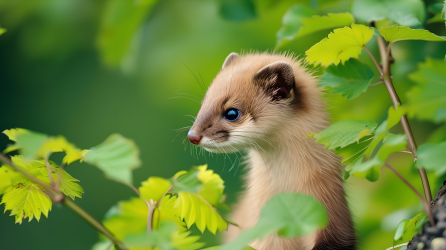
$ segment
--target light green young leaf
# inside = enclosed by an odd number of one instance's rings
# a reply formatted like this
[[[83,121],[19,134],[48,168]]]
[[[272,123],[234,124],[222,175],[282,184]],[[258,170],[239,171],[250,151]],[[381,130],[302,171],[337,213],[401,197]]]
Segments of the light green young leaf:
[[[351,27],[347,27],[336,29],[320,42],[316,44],[306,51],[306,61],[312,64],[318,65],[320,64],[325,67],[331,64],[337,65],[341,62],[344,63],[352,57],[357,59],[366,43],[370,40],[373,35],[373,29],[363,25],[356,24],[352,24]]]
[[[364,153],[366,157],[370,157],[370,156],[373,152],[375,148],[383,138],[387,135],[388,131],[398,123],[403,115],[405,115],[407,111],[406,107],[397,106],[397,107],[396,111],[393,106],[390,106],[388,112],[388,119],[381,123],[375,131],[374,137],[366,151]]]
[[[277,43],[276,48],[286,44],[286,40],[291,40],[299,38],[318,31],[351,25],[354,21],[353,17],[348,13],[335,13],[337,14],[330,13],[326,16],[321,16],[315,15],[315,12],[310,8],[305,6],[299,5],[295,5],[288,10],[283,17],[282,21],[283,25],[281,29],[277,32]]]
[[[0,35],[1,35],[7,31],[3,28],[0,28]]]
[[[380,32],[384,39],[388,41],[391,44],[398,41],[405,40],[414,40],[435,41],[446,41],[446,38],[438,36],[426,30],[414,29],[408,27],[404,27],[395,25],[390,27],[384,27],[380,28]]]
[[[328,219],[325,207],[318,202],[311,196],[307,196],[296,193],[281,193],[272,197],[265,205],[262,209],[258,223],[253,227],[244,231],[232,242],[219,248],[219,250],[242,250],[247,245],[256,239],[263,238],[272,233],[276,232],[280,236],[288,238],[295,237],[308,234],[327,225]]]
[[[384,164],[389,155],[396,152],[406,149],[407,139],[405,135],[395,135],[387,134],[383,141],[383,143],[376,154],[373,158],[367,161],[363,162],[363,158],[359,159],[353,163],[346,167],[345,172],[344,179],[348,179],[351,174],[353,174],[359,178],[366,178],[370,181],[375,181],[379,179],[380,169]]]
[[[197,193],[213,206],[216,206],[220,205],[223,197],[223,192],[225,187],[224,182],[221,177],[217,174],[212,171],[214,170],[207,169],[207,165],[202,165],[195,168],[199,171],[197,177],[202,184],[203,184]]]
[[[407,106],[409,115],[413,117],[415,115],[422,120],[432,120],[437,123],[446,121],[446,98],[444,98],[444,93],[446,93],[446,86],[445,82],[446,76],[446,61],[439,59],[427,58],[424,63],[420,63],[417,71],[409,75],[410,79],[416,82],[416,85],[407,93],[408,101]]]
[[[60,181],[60,188],[62,192],[66,195],[70,197],[74,200],[76,196],[77,197],[81,198],[84,191],[82,187],[78,183],[76,183],[80,181],[74,178],[63,169],[53,162],[49,161],[53,180],[56,182]],[[44,160],[28,160],[19,155],[11,158],[14,164],[25,169],[39,179],[43,181],[49,185],[50,181],[48,175],[47,168]]]
[[[178,197],[176,201],[175,208],[179,208],[181,212],[180,218],[186,222],[187,228],[189,228],[195,223],[198,229],[203,233],[206,228],[212,233],[215,234],[217,230],[220,232],[227,230],[228,222],[220,215],[216,209],[203,198],[197,194],[185,191],[180,191],[182,192],[178,192]]]
[[[41,187],[24,178],[19,182],[14,184],[13,188],[9,188],[2,198],[0,204],[5,204],[5,211],[11,210],[10,216],[15,216],[15,222],[21,224],[24,218],[29,218],[29,222],[35,217],[39,222],[42,212],[48,218],[48,212],[51,211],[52,203],[50,198],[46,195]]]
[[[141,195],[141,198],[145,200],[150,202],[151,200],[156,202],[157,201],[171,188],[171,186],[170,182],[166,179],[159,177],[149,177],[147,181],[142,182],[142,186],[138,188]]]
[[[38,152],[41,147],[45,142],[45,141],[49,139],[49,136],[43,134],[30,131],[25,131],[27,132],[17,134],[17,142],[15,146],[20,148],[21,156],[22,154],[25,159],[30,159],[34,158],[36,153]]]
[[[377,125],[375,122],[367,120],[346,120],[334,124],[322,131],[317,133],[313,133],[307,136],[307,138],[314,137],[316,138],[316,142],[324,144],[326,149],[331,150],[335,149],[339,147],[344,147],[358,141],[362,138],[367,135],[371,135],[375,129]]]
[[[127,184],[132,184],[132,170],[139,167],[141,163],[139,157],[139,150],[133,141],[126,138],[118,134],[113,134],[107,138],[104,142],[90,149],[85,155],[85,161],[97,167],[103,171],[107,177],[115,181]]]
[[[425,10],[424,3],[420,0],[355,0],[352,5],[351,10],[356,19],[360,22],[370,23],[373,21],[378,21],[386,19],[400,25],[409,26],[418,25],[424,22],[425,18]]]
[[[416,163],[417,167],[422,167],[430,171],[435,171],[439,175],[443,175],[446,171],[446,141],[441,143],[428,143],[421,146],[417,151],[417,157],[418,159]]]
[[[124,1],[118,0],[112,0],[107,2],[101,18],[101,23],[98,36],[96,39],[96,43],[104,63],[109,66],[116,66],[120,64],[122,60],[129,52],[132,39],[135,32],[147,16],[152,8],[158,1],[154,0]]]
[[[4,165],[0,167],[0,195],[10,190],[7,190],[14,187],[12,187],[14,183],[18,183],[23,177],[24,179],[23,175],[18,172],[14,171],[11,167]]]
[[[364,64],[359,61],[355,59],[351,59],[346,61],[344,65],[330,65],[325,71],[324,75],[322,76],[320,86],[327,86],[332,88],[334,90],[330,93],[337,94],[341,94],[348,99],[354,98],[360,95],[361,93],[366,91],[368,87],[375,75],[372,69],[368,65]]]
[[[420,230],[422,225],[427,222],[425,218],[427,218],[427,217],[425,213],[420,213],[411,219],[412,220],[405,219],[400,222],[394,236],[394,243],[392,244],[396,245],[410,241],[416,233]]]

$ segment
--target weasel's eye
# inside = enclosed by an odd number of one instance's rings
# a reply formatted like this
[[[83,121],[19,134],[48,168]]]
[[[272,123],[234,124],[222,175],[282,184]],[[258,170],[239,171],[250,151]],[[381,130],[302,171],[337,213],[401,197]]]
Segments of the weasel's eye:
[[[241,113],[238,109],[233,108],[229,108],[223,113],[223,117],[229,121],[235,121],[240,117]]]

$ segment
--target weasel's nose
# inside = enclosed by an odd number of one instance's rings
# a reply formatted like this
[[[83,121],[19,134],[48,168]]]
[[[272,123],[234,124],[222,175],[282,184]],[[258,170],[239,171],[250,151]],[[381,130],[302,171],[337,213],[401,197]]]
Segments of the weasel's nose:
[[[188,138],[191,143],[197,145],[199,144],[202,138],[202,136],[197,134],[191,130],[188,133]]]

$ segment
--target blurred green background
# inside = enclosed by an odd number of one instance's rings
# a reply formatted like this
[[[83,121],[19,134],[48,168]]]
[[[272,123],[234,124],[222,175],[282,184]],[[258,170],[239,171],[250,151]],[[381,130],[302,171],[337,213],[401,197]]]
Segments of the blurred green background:
[[[198,103],[181,97],[185,92],[200,100],[203,94],[197,79],[209,85],[230,52],[273,51],[276,43],[276,33],[281,26],[282,17],[288,8],[296,4],[310,5],[319,13],[348,11],[352,1],[344,0],[309,1],[165,0],[160,1],[132,0],[91,1],[87,0],[1,0],[0,5],[0,26],[8,31],[0,37],[0,105],[2,112],[0,119],[0,130],[21,127],[52,135],[63,135],[80,148],[89,148],[100,143],[111,133],[119,133],[134,140],[140,148],[143,166],[134,172],[135,187],[150,176],[170,177],[177,171],[206,163],[225,179],[229,205],[233,204],[242,188],[243,165],[230,171],[231,161],[220,156],[197,155],[190,152],[183,132],[177,137],[176,129],[191,125],[190,115],[196,115],[200,107]],[[345,183],[356,224],[361,249],[384,249],[391,246],[394,232],[401,219],[409,218],[422,209],[415,195],[390,171],[383,169],[381,179],[374,183],[352,177]],[[48,218],[19,225],[6,213],[0,216],[0,249],[89,249],[99,239],[96,231],[62,206],[54,206]],[[109,180],[97,169],[86,164],[76,163],[68,166],[67,171],[80,181],[85,191],[83,198],[75,200],[99,220],[113,204],[136,195],[129,188]],[[330,111],[333,122],[346,119],[367,119],[380,122],[387,118],[386,112],[391,102],[383,85],[378,85],[356,99],[346,100],[339,95],[326,94],[331,106]],[[396,62],[392,67],[396,89],[404,103],[406,98],[404,94],[413,84],[407,77],[425,57],[444,58],[446,47],[444,43],[414,41],[399,43],[393,47]],[[395,154],[389,162],[422,191],[421,181],[409,155]],[[328,30],[297,39],[279,50],[300,55],[328,34]],[[440,125],[410,119],[418,145],[426,141],[430,133]],[[446,35],[443,23],[433,23],[424,27],[438,35]],[[431,187],[435,193],[444,179],[430,174]],[[206,234],[202,239],[212,245],[217,244],[218,237]],[[375,39],[368,43],[369,50],[378,55]],[[8,143],[6,136],[0,136],[0,144],[3,149]],[[359,58],[373,65],[364,52]],[[426,1],[425,6],[441,1]],[[401,132],[401,128],[397,126],[393,132]]]

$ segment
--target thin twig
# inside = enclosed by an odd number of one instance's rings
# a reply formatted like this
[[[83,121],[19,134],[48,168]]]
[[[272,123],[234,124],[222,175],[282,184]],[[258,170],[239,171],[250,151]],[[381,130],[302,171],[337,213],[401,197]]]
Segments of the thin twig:
[[[418,197],[422,203],[427,214],[429,218],[431,225],[431,226],[435,226],[435,224],[432,212],[430,208],[430,203],[427,203],[427,202],[418,190],[409,183],[398,171],[391,166],[389,164],[385,163],[386,167],[387,167],[393,171],[408,187],[412,189]]]
[[[364,46],[363,48],[369,55],[372,59],[381,75],[384,75],[384,73],[381,68],[381,67],[378,63],[376,59],[370,51]]]
[[[162,200],[166,195],[168,193],[172,190],[172,187],[170,187],[163,195],[155,204],[156,205],[149,205],[150,203],[146,201],[147,205],[148,203],[149,209],[147,223],[147,232],[149,232],[153,229],[152,225],[153,221],[153,215],[156,208],[158,207]]]
[[[409,244],[407,243],[402,243],[404,244],[400,244],[386,249],[384,250],[389,250],[396,249],[394,248],[405,246]]]
[[[399,151],[399,152],[408,154],[412,155],[412,152],[408,151]]]
[[[376,86],[384,83],[383,81],[380,81],[374,84],[371,84],[370,87]]]
[[[380,51],[381,55],[386,53],[386,58],[382,58],[382,61],[385,61],[386,71],[384,75],[382,75],[382,79],[384,83],[392,101],[395,110],[401,102],[396,92],[392,82],[389,57],[390,55],[390,48],[391,44],[390,43],[386,50],[385,46],[379,46]],[[416,154],[417,146],[410,126],[406,115],[403,115],[400,122],[407,137],[408,141],[409,149],[414,157],[414,161],[417,161],[417,156]],[[419,173],[421,178],[426,199],[428,203],[431,203],[432,197],[429,181],[426,172],[424,168],[418,168]],[[378,44],[385,44],[383,38],[377,36]],[[383,70],[378,67],[380,72]],[[372,56],[372,59],[376,60]]]
[[[141,195],[138,189],[132,185],[130,184],[127,185],[131,188],[132,188],[133,192],[134,190],[136,194],[137,192],[138,196],[142,196]]]

